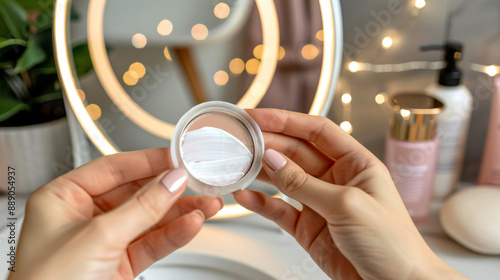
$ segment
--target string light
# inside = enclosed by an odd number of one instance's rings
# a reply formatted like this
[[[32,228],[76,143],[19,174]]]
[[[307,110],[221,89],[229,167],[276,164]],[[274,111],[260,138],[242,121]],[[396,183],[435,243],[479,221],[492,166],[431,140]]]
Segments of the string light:
[[[416,0],[415,3],[415,7],[419,9],[422,9],[424,6],[425,8],[426,2],[425,0]]]
[[[284,58],[285,54],[285,50],[281,45],[279,48],[278,56],[278,60],[282,60]]]
[[[416,9],[411,9],[411,15],[408,19],[407,23],[405,26],[399,25],[403,26],[397,30],[392,30],[390,31],[397,32],[398,32],[398,38],[399,37],[403,35],[399,35],[399,33],[403,34],[407,32],[412,29],[413,26],[418,22],[417,18],[420,14],[420,10],[426,5],[426,1],[424,0],[414,0],[413,4],[409,4],[412,5],[416,5],[414,6],[418,8]],[[394,38],[388,36],[383,38],[382,38],[380,46],[380,48],[387,49],[391,48],[394,44]],[[376,52],[372,52],[372,56],[378,56],[380,52],[374,51]],[[356,72],[359,70],[365,70],[363,69],[354,68],[357,70],[350,72]],[[349,57],[352,59],[355,57]],[[368,60],[370,60],[369,57]]]
[[[86,107],[86,111],[87,111],[91,119],[95,121],[96,120],[98,120],[101,116],[101,110],[99,106],[95,104],[91,104]]]
[[[77,91],[80,98],[82,102],[84,101],[86,97],[85,98],[85,94],[83,90],[79,89]]]
[[[380,105],[384,103],[385,102],[385,98],[384,94],[380,93],[381,94],[377,94],[375,98],[376,103]]]
[[[139,79],[137,73],[128,71],[126,72],[125,72],[123,76],[123,80],[127,85],[132,86],[136,85]]]
[[[239,58],[235,58],[230,61],[229,66],[230,71],[234,74],[241,74],[245,69],[245,64],[243,60]]]
[[[344,93],[341,98],[342,102],[342,103],[347,104],[351,103],[352,99],[352,98],[351,94],[347,93]]]
[[[168,47],[165,47],[164,50],[164,55],[167,60],[172,61],[172,58],[168,49]]]
[[[227,84],[229,79],[227,72],[221,70],[221,71],[216,72],[214,76],[214,81],[217,85],[222,86]]]
[[[360,70],[360,64],[358,62],[354,61],[353,61],[348,64],[348,68],[352,73],[356,72]]]
[[[157,32],[161,35],[165,36],[170,35],[173,30],[173,26],[172,22],[166,19],[164,19],[158,24],[157,28]]]
[[[258,59],[262,59],[263,47],[263,46],[264,45],[260,44],[256,46],[253,50],[254,57]]]
[[[384,37],[382,41],[382,45],[385,49],[389,49],[393,44],[393,42],[392,38],[387,36],[388,37]]]
[[[491,65],[485,68],[485,73],[492,77],[496,76],[498,73],[498,71],[497,66],[493,65]]]
[[[214,14],[217,18],[222,19],[224,19],[228,17],[230,13],[230,7],[225,3],[221,2],[216,5],[214,9]]]
[[[193,26],[193,27],[191,30],[191,34],[194,39],[199,40],[204,40],[207,38],[208,34],[208,29],[205,25],[200,23]]]
[[[246,69],[248,73],[253,75],[258,73],[260,65],[260,61],[254,58],[248,60],[246,64]]]
[[[411,114],[410,110],[405,109],[401,109],[400,112],[401,116],[405,119],[407,120],[407,118],[408,120]]]
[[[142,78],[145,75],[146,71],[146,70],[143,64],[139,62],[136,62],[130,65],[132,66],[129,67],[129,71],[135,73],[138,78]]]
[[[132,40],[132,45],[136,48],[141,49],[145,47],[147,43],[147,39],[146,36],[140,33],[136,33],[138,34],[133,35]]]
[[[348,70],[354,73],[360,71],[372,72],[377,73],[386,73],[401,72],[413,70],[437,70],[441,69],[445,67],[445,63],[442,61],[436,61],[432,62],[426,61],[416,61],[394,64],[376,64],[353,61],[346,65]],[[494,76],[500,73],[500,65],[483,65],[475,63],[471,63],[463,62],[461,67],[467,69],[477,72],[487,74],[490,76]]]
[[[318,40],[322,42],[324,41],[324,32],[323,30],[319,30],[316,34],[315,36],[317,40]]]
[[[315,46],[311,44],[307,44],[302,48],[301,53],[305,60],[312,60],[318,56],[319,52],[318,48]]]
[[[352,61],[347,66],[351,72],[364,71],[380,73],[400,72],[412,70],[427,69],[432,69],[436,70],[444,67],[444,63],[441,61],[434,62],[422,61],[418,61],[408,62],[396,64],[376,64],[357,62]]]
[[[351,123],[348,121],[344,121],[340,124],[340,128],[347,132],[347,133],[351,134],[353,130]]]

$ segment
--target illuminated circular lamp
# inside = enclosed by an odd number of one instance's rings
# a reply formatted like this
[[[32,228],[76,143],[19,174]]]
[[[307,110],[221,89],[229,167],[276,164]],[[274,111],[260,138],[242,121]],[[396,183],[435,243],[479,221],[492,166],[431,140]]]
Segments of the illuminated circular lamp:
[[[103,32],[103,19],[106,0],[90,0],[88,12],[88,37],[89,49],[96,73],[106,92],[117,107],[132,121],[145,130],[157,136],[167,139],[172,137],[175,126],[158,119],[142,109],[138,104],[133,101],[123,88],[113,71],[106,51]],[[70,12],[71,0],[56,0],[54,6],[54,36],[55,56],[60,79],[69,103],[80,124],[90,139],[103,155],[116,154],[119,150],[87,112],[86,107],[80,96],[75,77],[77,76],[72,66],[68,44],[68,27]],[[309,114],[316,115],[326,115],[331,105],[340,71],[340,65],[342,54],[341,12],[339,0],[319,0],[322,17],[324,42],[323,47],[323,58],[319,84]],[[260,102],[268,89],[275,72],[279,50],[279,31],[277,14],[273,1],[255,0],[259,12],[263,35],[263,52],[260,70],[247,91],[236,105],[242,108],[255,108]],[[228,205],[214,218],[226,218],[242,216],[251,213],[241,207],[236,205]]]

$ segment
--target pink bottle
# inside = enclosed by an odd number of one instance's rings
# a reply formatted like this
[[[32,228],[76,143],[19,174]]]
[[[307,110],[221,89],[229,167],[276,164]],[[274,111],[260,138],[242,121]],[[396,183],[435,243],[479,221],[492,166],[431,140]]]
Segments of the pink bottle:
[[[437,116],[445,106],[438,100],[425,94],[413,93],[395,95],[391,100],[394,113],[391,119],[391,128],[386,140],[386,147],[385,162],[401,197],[413,221],[418,225],[426,223],[430,214],[438,156],[439,142],[436,131],[437,121]]]
[[[496,89],[492,99],[492,104],[490,120],[487,136],[486,144],[484,149],[482,163],[478,180],[478,185],[493,185],[500,186],[500,76],[495,77]]]

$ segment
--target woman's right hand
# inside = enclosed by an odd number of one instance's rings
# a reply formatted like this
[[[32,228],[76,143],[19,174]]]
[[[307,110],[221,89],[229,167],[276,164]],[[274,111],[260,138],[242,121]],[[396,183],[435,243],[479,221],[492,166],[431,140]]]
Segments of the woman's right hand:
[[[337,279],[463,279],[461,275],[438,258],[427,245],[412,222],[389,174],[383,163],[349,135],[332,122],[325,118],[273,109],[258,109],[247,111],[258,123],[264,134],[267,151],[264,156],[264,165],[265,175],[260,178],[273,184],[286,195],[302,203],[303,209],[299,211],[280,199],[269,197],[261,193],[248,190],[240,191],[234,194],[236,201],[243,206],[275,222],[294,237],[329,277]]]

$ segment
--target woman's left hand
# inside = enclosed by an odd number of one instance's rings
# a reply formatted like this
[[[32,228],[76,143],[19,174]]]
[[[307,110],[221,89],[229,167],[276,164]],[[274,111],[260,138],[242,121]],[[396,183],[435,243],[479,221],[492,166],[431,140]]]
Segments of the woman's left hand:
[[[205,219],[216,214],[223,206],[222,199],[197,196],[179,198],[186,186],[187,173],[181,169],[171,170],[170,151],[164,147],[140,151],[121,153],[100,158],[51,181],[32,194],[27,203],[26,214],[18,247],[16,272],[11,272],[9,280],[74,279],[132,279],[154,263],[186,244],[199,232]]]

